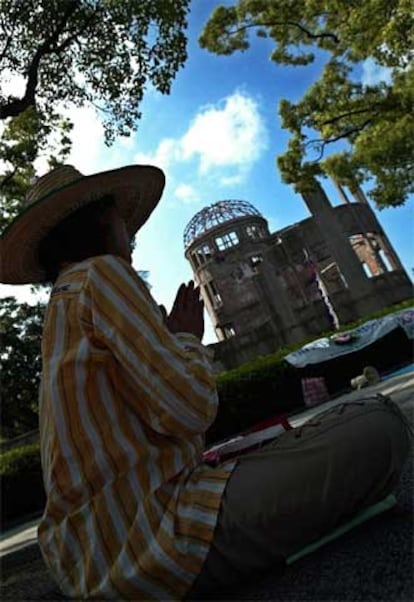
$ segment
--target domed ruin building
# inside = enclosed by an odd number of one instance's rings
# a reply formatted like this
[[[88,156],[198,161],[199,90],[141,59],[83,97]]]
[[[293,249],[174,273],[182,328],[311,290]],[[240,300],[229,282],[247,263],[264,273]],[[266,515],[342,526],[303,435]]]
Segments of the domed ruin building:
[[[361,190],[357,190],[351,202],[343,186],[336,184],[343,203],[333,208],[319,183],[313,190],[302,195],[313,216],[273,233],[269,231],[267,221],[251,203],[241,200],[221,200],[199,211],[187,225],[184,235],[185,256],[189,260],[219,342],[213,345],[218,368],[230,369],[254,358],[272,352],[310,336],[316,336],[336,324],[345,324],[409,298],[412,294],[412,285],[396,253]]]

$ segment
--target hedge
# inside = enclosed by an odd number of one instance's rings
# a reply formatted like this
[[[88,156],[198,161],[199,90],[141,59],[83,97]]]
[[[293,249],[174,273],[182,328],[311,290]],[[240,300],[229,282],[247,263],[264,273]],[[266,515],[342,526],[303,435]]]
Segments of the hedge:
[[[212,443],[244,430],[256,423],[276,414],[289,413],[303,405],[301,387],[301,381],[297,369],[283,360],[276,360],[272,358],[262,358],[250,369],[241,368],[232,371],[218,378],[217,384],[219,399],[219,407],[217,416],[215,421],[206,434],[206,443]]]
[[[30,514],[41,513],[44,507],[46,499],[43,484],[40,457],[40,448],[38,443],[7,451],[0,456],[0,474],[2,482],[1,494],[2,500],[2,528],[9,528],[17,519]]]

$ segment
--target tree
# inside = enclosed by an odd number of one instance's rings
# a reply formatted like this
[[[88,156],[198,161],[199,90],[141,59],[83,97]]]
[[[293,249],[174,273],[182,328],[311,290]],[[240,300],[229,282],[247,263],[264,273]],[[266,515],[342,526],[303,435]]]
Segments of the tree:
[[[40,153],[46,155],[52,165],[66,158],[70,149],[70,121],[62,116],[63,109],[70,107],[94,106],[102,117],[106,141],[109,145],[117,135],[127,136],[136,129],[141,116],[140,105],[146,88],[150,85],[163,94],[168,94],[175,75],[186,59],[186,38],[185,33],[190,0],[54,0],[0,0],[0,119],[5,124],[0,149],[0,157],[3,172],[0,176],[0,188],[1,200],[11,218],[15,216],[21,199],[34,174],[33,163]],[[25,91],[19,95],[10,90],[10,81],[23,77]],[[56,139],[55,150],[50,149],[51,137]]]
[[[323,72],[297,104],[282,99],[279,108],[283,127],[293,133],[286,152],[277,159],[283,181],[294,184],[299,192],[309,186],[316,175],[331,175],[351,188],[368,180],[371,185],[370,195],[379,207],[401,205],[414,190],[414,68],[411,61],[414,20],[411,2],[407,0],[367,0],[361,3],[342,0],[237,0],[233,6],[218,6],[212,14],[200,38],[200,45],[217,54],[226,55],[249,49],[251,31],[255,31],[259,37],[271,38],[276,44],[270,58],[280,65],[305,66],[317,60],[325,60]],[[387,80],[365,86],[357,76],[361,63],[367,60],[373,61],[387,73]]]
[[[36,428],[38,424],[38,394],[41,370],[41,335],[45,309],[45,304],[39,303],[33,306],[26,303],[19,304],[14,297],[8,297],[0,300],[0,332],[2,341],[1,356],[2,369],[1,374],[1,396],[2,400],[1,409],[2,438],[11,438]]]
[[[25,80],[25,92],[20,98],[2,93],[0,100],[0,118],[15,117],[30,107],[40,107],[46,120],[58,103],[80,106],[93,103],[104,115],[107,140],[112,140],[115,134],[125,135],[135,128],[141,114],[139,108],[146,87],[151,84],[162,93],[169,93],[172,80],[186,59],[186,39],[187,13],[190,0],[129,0],[125,1],[103,0],[98,2],[91,0],[0,0],[0,30],[3,43],[0,68],[4,75],[22,75]]]
[[[0,233],[14,219],[21,209],[23,200],[28,188],[35,177],[34,160],[40,156],[45,156],[51,168],[64,161],[69,153],[71,142],[69,135],[72,125],[67,119],[63,119],[56,114],[50,116],[49,120],[43,120],[41,114],[31,106],[22,113],[9,121],[4,128],[2,137],[0,141],[0,157],[2,164],[2,172],[0,176],[0,205],[1,209],[0,222]],[[50,136],[53,130],[58,134],[55,146],[51,144]]]

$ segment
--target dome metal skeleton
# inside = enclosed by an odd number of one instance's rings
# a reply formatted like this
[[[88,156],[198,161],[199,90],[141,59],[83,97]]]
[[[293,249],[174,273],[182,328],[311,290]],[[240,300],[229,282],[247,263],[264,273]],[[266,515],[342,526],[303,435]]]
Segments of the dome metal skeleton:
[[[220,225],[238,218],[249,216],[254,216],[263,217],[257,209],[247,201],[237,200],[222,200],[204,208],[193,217],[186,227],[184,233],[184,245],[186,250],[197,238],[202,236],[212,229]]]

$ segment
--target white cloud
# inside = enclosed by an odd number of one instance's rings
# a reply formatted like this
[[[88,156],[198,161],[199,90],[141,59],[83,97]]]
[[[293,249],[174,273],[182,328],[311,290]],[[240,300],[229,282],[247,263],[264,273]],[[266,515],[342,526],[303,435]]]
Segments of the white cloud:
[[[363,85],[370,86],[376,85],[381,82],[390,83],[392,70],[390,68],[384,67],[375,62],[375,60],[371,58],[367,58],[362,64],[362,69],[361,82]]]
[[[134,162],[144,164],[153,164],[167,172],[172,164],[180,160],[181,156],[180,145],[180,141],[172,138],[164,138],[159,144],[155,152],[153,153],[137,153],[134,157]]]
[[[265,129],[255,100],[247,95],[237,92],[227,98],[220,105],[207,107],[200,111],[181,140],[183,159],[198,157],[200,173],[204,174],[213,167],[234,166],[241,166],[255,162],[266,147],[266,140]]]
[[[177,186],[174,191],[174,196],[179,199],[185,203],[192,203],[198,200],[199,196],[197,192],[193,186],[189,184],[184,183]]]
[[[238,185],[238,184],[242,183],[245,177],[248,170],[241,168],[240,167],[238,171],[236,174],[222,177],[219,180],[220,185],[225,187],[228,186]]]
[[[164,138],[153,153],[138,153],[134,158],[136,162],[141,163],[147,162],[157,165],[167,172],[174,166],[180,163],[192,160],[197,161],[198,173],[203,176],[213,173],[219,176],[221,185],[229,185],[241,182],[246,176],[253,163],[257,161],[267,146],[267,132],[256,101],[245,93],[236,92],[217,104],[201,108],[190,124],[181,138]]]

